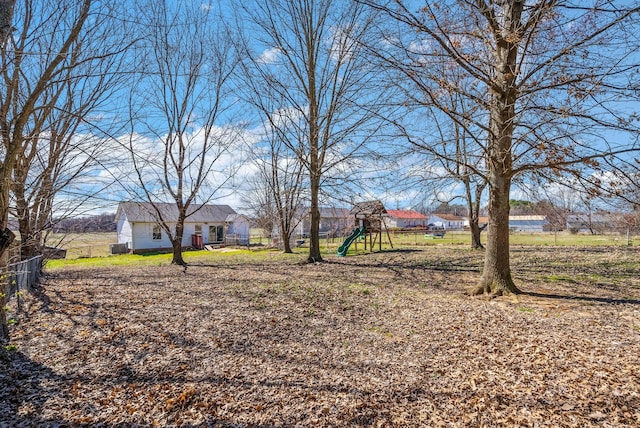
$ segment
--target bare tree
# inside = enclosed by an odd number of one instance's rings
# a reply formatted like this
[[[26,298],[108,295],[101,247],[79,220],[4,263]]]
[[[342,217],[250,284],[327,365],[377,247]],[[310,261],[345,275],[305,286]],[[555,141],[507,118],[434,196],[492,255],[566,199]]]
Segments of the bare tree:
[[[260,175],[272,196],[272,200],[276,213],[275,217],[278,222],[279,234],[284,252],[292,253],[291,240],[296,227],[302,219],[301,213],[302,209],[303,186],[304,182],[303,167],[296,156],[286,156],[287,151],[283,150],[285,146],[277,136],[270,136],[268,147],[269,152],[266,157],[260,161]]]
[[[405,155],[412,158],[417,166],[410,170],[410,174],[421,178],[421,185],[426,188],[432,188],[438,199],[442,199],[441,190],[445,185],[461,186],[469,220],[471,236],[471,248],[482,250],[481,233],[484,228],[479,226],[479,219],[482,197],[487,185],[486,163],[483,148],[486,138],[483,128],[478,125],[486,114],[478,103],[455,91],[432,90],[431,81],[423,74],[416,74],[411,67],[400,67],[397,62],[390,61],[382,55],[383,66],[390,66],[401,74],[393,80],[401,90],[402,97],[399,101],[414,113],[394,119],[394,124],[401,132],[400,137],[410,142]],[[469,83],[463,82],[464,77],[454,64],[446,64],[440,70],[441,75],[453,76],[458,75],[456,80],[459,87],[468,87]],[[446,194],[447,202],[460,197],[453,194]],[[427,126],[429,132],[424,132]]]
[[[145,4],[139,15],[144,42],[140,47],[140,82],[131,99],[131,132],[127,143],[137,178],[136,187],[141,197],[152,205],[154,218],[171,239],[173,250],[172,263],[187,266],[181,253],[185,218],[197,211],[189,208],[197,201],[200,205],[210,201],[231,177],[229,172],[215,170],[234,140],[235,129],[229,125],[218,125],[230,119],[225,116],[232,101],[228,94],[232,73],[237,62],[230,32],[214,9],[187,1],[153,1]],[[167,201],[175,204],[179,213],[177,219],[167,217],[160,204]]]
[[[0,94],[0,133],[2,156],[0,163],[0,230],[7,230],[8,216],[10,208],[10,197],[11,181],[18,155],[23,149],[30,121],[35,111],[41,109],[42,96],[67,66],[66,61],[92,12],[92,0],[85,0],[78,2],[53,2],[21,0],[17,8],[13,8],[15,2],[2,2],[2,37],[0,70],[2,74]],[[22,50],[21,41],[28,39],[28,34],[32,29],[21,24],[26,17],[40,14],[42,25],[59,23],[50,27],[60,29],[56,32],[58,42],[50,46],[45,43],[32,46],[33,50]],[[0,310],[1,337],[7,340],[8,334],[4,310]],[[0,267],[1,273],[5,272],[7,261],[3,247]],[[4,309],[6,298],[4,287],[0,293],[0,307]],[[13,19],[11,14],[20,9],[19,19]],[[25,74],[30,76],[29,81],[22,80]]]
[[[336,170],[343,162],[355,156],[375,134],[380,121],[375,120],[380,99],[381,88],[375,72],[367,58],[361,43],[368,33],[373,14],[359,4],[332,0],[268,0],[253,4],[244,11],[252,24],[244,24],[247,35],[244,55],[258,91],[251,102],[267,119],[280,139],[304,166],[310,203],[310,239],[309,262],[322,261],[319,239],[320,212],[319,203],[322,186],[329,177],[327,172]],[[286,125],[278,119],[287,111]],[[260,46],[263,50],[255,53],[251,46]],[[294,124],[298,129],[291,133]]]
[[[21,254],[23,259],[40,254],[44,232],[51,228],[56,198],[64,188],[69,188],[74,182],[88,188],[88,175],[94,173],[95,167],[106,162],[103,155],[107,147],[100,135],[105,135],[107,124],[98,118],[105,112],[103,105],[123,78],[122,64],[128,44],[124,38],[125,30],[122,22],[105,13],[95,13],[90,23],[86,25],[73,42],[54,80],[48,83],[40,96],[37,107],[28,115],[23,129],[22,144],[17,150],[11,189],[15,203],[13,214],[18,221],[21,243]],[[41,13],[25,13],[20,21],[21,38],[15,40],[15,50],[23,52],[37,52],[39,46],[55,46],[61,42],[59,33],[50,31],[51,26],[68,18],[58,12],[60,3],[47,11],[45,4]],[[12,84],[11,93],[15,101],[21,97],[20,92],[35,79],[47,55],[34,55],[34,58],[24,58],[19,69],[13,69],[3,77]],[[63,212],[57,212],[55,217],[62,218]],[[26,10],[21,7],[17,10],[21,13]],[[84,202],[83,197],[75,203]]]
[[[588,184],[598,184],[597,170],[611,166],[638,150],[636,117],[625,105],[636,98],[632,75],[638,71],[637,40],[640,8],[635,4],[626,7],[596,0],[585,3],[550,1],[469,1],[425,2],[417,12],[410,9],[409,2],[360,0],[375,9],[384,11],[398,26],[398,31],[388,35],[389,52],[405,54],[396,58],[403,68],[411,67],[415,74],[423,73],[430,82],[428,94],[438,91],[452,91],[477,102],[486,113],[486,122],[477,124],[487,136],[483,146],[489,190],[489,225],[484,268],[480,285],[470,292],[496,295],[520,292],[512,280],[509,255],[509,199],[513,180],[531,171],[581,177]],[[457,80],[432,71],[434,65],[453,62],[475,85],[460,87]],[[463,112],[454,112],[460,124],[466,119]],[[429,101],[437,105],[438,97],[429,97]]]

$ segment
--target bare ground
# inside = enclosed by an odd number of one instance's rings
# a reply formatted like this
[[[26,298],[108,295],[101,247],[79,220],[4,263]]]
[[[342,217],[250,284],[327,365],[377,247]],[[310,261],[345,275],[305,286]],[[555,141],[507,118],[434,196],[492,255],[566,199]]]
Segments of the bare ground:
[[[135,268],[71,269],[50,272],[40,295],[25,298],[25,308],[12,328],[13,343],[18,347],[0,367],[0,426],[213,426],[236,427],[306,426],[452,426],[626,427],[640,426],[640,252],[636,248],[577,249],[524,247],[512,250],[512,263],[516,283],[528,294],[491,300],[464,296],[464,289],[478,281],[482,254],[457,248],[438,247],[417,251],[399,251],[330,260],[322,264],[292,264],[274,260],[250,264],[230,256],[212,265],[191,265],[186,274],[172,266]]]

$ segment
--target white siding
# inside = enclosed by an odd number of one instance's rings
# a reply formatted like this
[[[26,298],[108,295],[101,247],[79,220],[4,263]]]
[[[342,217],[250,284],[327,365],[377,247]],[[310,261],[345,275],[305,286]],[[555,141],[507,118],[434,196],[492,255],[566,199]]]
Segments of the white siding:
[[[166,249],[172,247],[170,240],[165,231],[161,230],[162,240],[153,240],[153,229],[156,224],[150,223],[134,223],[132,227],[123,214],[119,220],[118,225],[118,243],[128,243],[130,249],[135,251],[144,250]],[[182,243],[183,248],[192,246],[192,236],[195,232],[195,225],[202,225],[202,235],[204,244],[209,244],[209,226],[218,225],[225,226],[222,222],[218,223],[214,222],[202,223],[189,223],[185,222]],[[233,232],[243,235],[249,236],[249,223],[245,220],[246,226],[238,225],[244,232]],[[175,227],[175,223],[170,223],[169,226],[173,232]]]
[[[127,243],[129,248],[131,249],[133,248],[132,235],[131,225],[127,220],[125,214],[122,214],[118,220],[117,229],[117,243]]]
[[[238,216],[229,226],[227,232],[228,235],[237,235],[242,245],[248,245],[250,236],[250,224],[248,220],[243,216]]]
[[[165,231],[161,230],[162,240],[153,240],[153,231],[154,223],[134,223],[132,228],[133,230],[133,243],[135,247],[132,246],[132,250],[149,250],[165,248],[171,248],[171,243]]]

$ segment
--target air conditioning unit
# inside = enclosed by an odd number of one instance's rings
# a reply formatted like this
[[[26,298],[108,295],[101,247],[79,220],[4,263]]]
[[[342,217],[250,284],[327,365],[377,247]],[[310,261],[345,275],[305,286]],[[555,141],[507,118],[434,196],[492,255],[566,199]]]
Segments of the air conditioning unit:
[[[129,252],[128,243],[118,243],[114,244],[110,244],[110,252],[112,255],[121,254],[126,254]]]

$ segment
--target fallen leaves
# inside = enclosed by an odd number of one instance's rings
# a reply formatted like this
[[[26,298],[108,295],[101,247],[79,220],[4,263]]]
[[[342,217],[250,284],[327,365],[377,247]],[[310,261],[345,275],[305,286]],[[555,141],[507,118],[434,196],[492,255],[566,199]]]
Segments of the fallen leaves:
[[[0,372],[0,425],[35,426],[46,425],[245,426],[637,426],[640,422],[640,333],[637,329],[640,297],[640,268],[629,263],[637,254],[582,253],[577,261],[583,280],[550,282],[543,280],[558,269],[556,260],[572,260],[570,254],[558,254],[561,250],[515,253],[514,269],[528,295],[490,300],[462,296],[463,289],[477,279],[472,268],[480,265],[480,257],[463,250],[436,249],[411,253],[382,253],[343,259],[326,264],[288,265],[281,262],[252,264],[229,259],[211,266],[190,265],[187,276],[173,267],[96,269],[91,271],[58,271],[48,276],[43,298],[29,297],[29,311],[19,323],[20,334],[14,336],[18,350]],[[468,270],[442,270],[444,263],[467,265]],[[607,276],[596,275],[598,260],[605,260]],[[565,276],[578,269],[572,263],[561,267]]]

